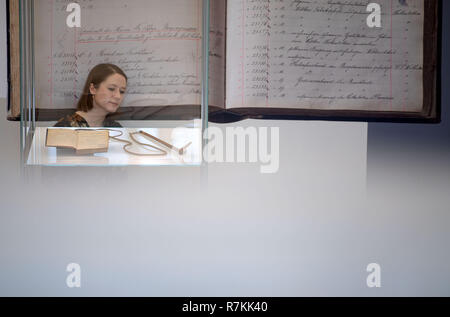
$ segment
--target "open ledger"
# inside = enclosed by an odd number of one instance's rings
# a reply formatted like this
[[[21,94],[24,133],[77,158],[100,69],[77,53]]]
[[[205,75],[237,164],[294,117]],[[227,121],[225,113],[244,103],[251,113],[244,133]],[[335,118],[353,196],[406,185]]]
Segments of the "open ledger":
[[[439,0],[376,0],[381,7],[381,27],[369,27],[367,5],[373,1],[355,0],[211,0],[210,25],[209,121],[224,122],[252,118],[287,119],[309,118],[396,121],[439,121],[439,99],[436,92],[439,78]],[[67,14],[64,6],[57,1],[39,1],[35,9],[36,64],[38,120],[55,120],[74,109],[89,71],[96,64],[106,62],[117,64],[125,71],[129,78],[126,100],[113,119],[190,119],[200,116],[201,86],[202,0],[91,0],[82,2],[83,22],[81,28],[58,27],[64,25]]]
[[[109,132],[105,130],[91,130],[87,129],[83,130],[65,129],[58,129],[47,129],[46,142],[46,147],[51,147],[75,149],[77,155],[82,155],[96,153],[107,152],[109,145]]]

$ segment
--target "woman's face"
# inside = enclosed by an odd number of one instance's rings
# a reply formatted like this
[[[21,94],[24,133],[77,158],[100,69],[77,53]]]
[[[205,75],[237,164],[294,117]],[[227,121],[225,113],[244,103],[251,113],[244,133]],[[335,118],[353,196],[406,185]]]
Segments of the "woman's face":
[[[96,89],[93,84],[91,84],[90,91],[94,98],[94,106],[103,110],[108,113],[113,113],[117,111],[121,104],[124,98],[127,84],[126,79],[122,75],[118,74],[114,74],[106,78]]]

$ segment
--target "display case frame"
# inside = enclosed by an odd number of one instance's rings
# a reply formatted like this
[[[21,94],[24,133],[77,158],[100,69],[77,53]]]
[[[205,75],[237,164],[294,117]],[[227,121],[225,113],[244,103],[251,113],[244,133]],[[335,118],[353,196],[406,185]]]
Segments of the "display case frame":
[[[55,158],[62,153],[53,149],[52,153],[48,152],[42,140],[43,130],[49,128],[54,122],[54,116],[50,120],[39,112],[36,106],[36,72],[35,57],[36,43],[34,30],[35,26],[35,6],[39,5],[33,0],[11,0],[7,2],[9,14],[9,92],[8,119],[14,121],[20,121],[20,154],[22,166],[85,166],[114,165],[127,166],[126,160],[111,160],[115,163],[102,164],[94,163],[84,160],[77,161],[77,157],[70,153],[72,160],[60,162]],[[201,39],[198,45],[201,49],[200,77],[201,75],[200,89],[201,93],[200,104],[194,111],[190,110],[183,112],[182,106],[173,111],[165,111],[170,107],[164,106],[143,116],[130,115],[118,119],[126,129],[134,131],[141,129],[146,129],[173,145],[173,142],[188,142],[184,140],[170,138],[176,129],[195,129],[195,133],[190,134],[195,138],[192,159],[187,163],[176,159],[169,162],[156,162],[150,158],[148,162],[141,164],[145,166],[177,165],[204,166],[202,151],[204,144],[203,135],[208,126],[208,105],[209,87],[208,83],[209,63],[209,16],[210,0],[198,0],[201,16]],[[130,165],[141,165],[136,162]],[[166,134],[159,134],[164,130]],[[181,143],[178,143],[177,147],[181,147]],[[60,111],[57,115],[63,115]]]

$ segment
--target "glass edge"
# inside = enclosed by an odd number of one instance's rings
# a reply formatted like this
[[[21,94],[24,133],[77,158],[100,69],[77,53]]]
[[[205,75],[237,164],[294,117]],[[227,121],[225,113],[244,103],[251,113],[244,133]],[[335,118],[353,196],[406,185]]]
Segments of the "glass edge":
[[[203,8],[203,29],[202,44],[203,48],[202,61],[203,62],[202,67],[202,115],[201,113],[202,121],[202,150],[205,148],[206,144],[205,132],[208,127],[209,116],[208,118],[209,96],[209,71],[210,31],[210,0],[202,0]]]

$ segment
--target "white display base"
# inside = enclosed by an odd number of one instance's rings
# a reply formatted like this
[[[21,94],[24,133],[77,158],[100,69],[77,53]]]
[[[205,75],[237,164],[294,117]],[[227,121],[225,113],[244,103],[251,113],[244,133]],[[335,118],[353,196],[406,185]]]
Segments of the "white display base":
[[[185,155],[180,155],[173,150],[169,150],[156,143],[140,135],[134,136],[140,141],[160,147],[167,150],[168,154],[164,156],[138,156],[130,154],[124,151],[123,146],[126,144],[112,139],[110,141],[108,152],[85,155],[76,155],[75,150],[67,149],[60,149],[45,146],[46,132],[47,128],[43,127],[37,127],[35,133],[26,165],[64,166],[119,166],[138,165],[143,166],[170,166],[177,165],[184,166],[201,165],[202,160],[201,139],[201,129],[197,128],[110,128],[115,131],[122,131],[123,135],[118,138],[130,141],[129,133],[141,130],[146,132],[176,147],[180,148],[190,142],[193,142],[187,149]],[[128,150],[140,153],[152,153],[143,147],[137,144],[133,144]],[[118,135],[118,132],[110,132],[113,136]]]

